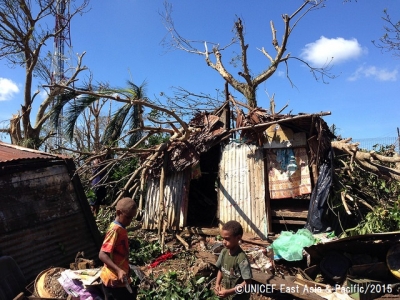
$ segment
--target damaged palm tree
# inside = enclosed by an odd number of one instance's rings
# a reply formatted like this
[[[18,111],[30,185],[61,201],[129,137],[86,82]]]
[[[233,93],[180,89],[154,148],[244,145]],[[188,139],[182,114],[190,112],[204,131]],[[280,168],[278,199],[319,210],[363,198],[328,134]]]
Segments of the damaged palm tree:
[[[123,104],[113,116],[109,123],[102,140],[102,150],[96,153],[83,151],[74,153],[80,157],[86,157],[86,163],[78,170],[81,174],[90,170],[90,162],[97,157],[103,158],[102,165],[103,169],[107,169],[109,175],[118,164],[124,161],[128,161],[135,157],[141,158],[141,163],[128,178],[121,178],[120,180],[127,179],[125,185],[119,192],[117,197],[112,205],[113,206],[124,196],[139,197],[139,213],[143,211],[143,200],[146,181],[149,170],[157,159],[164,159],[166,151],[172,142],[182,145],[190,138],[192,129],[173,111],[150,102],[144,95],[143,85],[137,86],[129,81],[127,89],[111,89],[105,88],[95,89],[90,85],[82,89],[76,89],[58,84],[49,87],[64,90],[63,96],[52,110],[52,120],[56,126],[61,110],[66,107],[65,114],[67,121],[63,123],[65,132],[72,140],[78,119],[85,110],[100,99],[112,100]],[[144,124],[143,119],[143,106],[164,115],[170,119],[164,123],[153,119],[150,123]],[[169,140],[151,148],[146,147],[146,141],[154,135],[161,133],[169,133]],[[164,214],[161,209],[160,214]],[[96,175],[95,173],[90,180]]]

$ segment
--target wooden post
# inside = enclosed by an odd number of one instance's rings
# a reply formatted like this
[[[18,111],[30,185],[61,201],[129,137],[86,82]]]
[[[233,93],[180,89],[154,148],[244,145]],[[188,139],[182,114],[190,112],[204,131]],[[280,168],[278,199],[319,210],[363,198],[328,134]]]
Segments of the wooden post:
[[[398,139],[398,144],[399,148],[398,152],[400,155],[400,131],[399,127],[397,127]]]
[[[145,167],[142,171],[140,178],[140,187],[139,192],[140,190],[139,207],[139,212],[141,213],[143,209],[143,199],[144,195],[145,177],[147,169]]]
[[[161,170],[160,180],[159,185],[159,208],[158,219],[158,237],[160,241],[161,245],[162,252],[164,252],[164,244],[165,226],[163,226],[165,213],[164,197],[165,181],[165,177],[167,162],[167,151],[164,151],[163,164]]]
[[[263,152],[265,157],[264,164],[264,178],[265,178],[264,182],[265,186],[264,196],[265,202],[265,214],[266,220],[268,227],[268,232],[267,234],[272,232],[273,228],[272,227],[272,214],[271,201],[269,187],[269,162],[268,157],[265,152],[269,150],[264,150]]]

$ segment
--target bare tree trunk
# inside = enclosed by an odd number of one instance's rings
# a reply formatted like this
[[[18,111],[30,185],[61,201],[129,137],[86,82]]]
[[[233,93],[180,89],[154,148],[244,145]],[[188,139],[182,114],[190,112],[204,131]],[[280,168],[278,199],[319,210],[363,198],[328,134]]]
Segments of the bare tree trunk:
[[[21,127],[20,122],[21,120],[19,115],[13,115],[12,119],[10,121],[10,133],[11,143],[17,145],[19,144],[22,139],[21,131]]]

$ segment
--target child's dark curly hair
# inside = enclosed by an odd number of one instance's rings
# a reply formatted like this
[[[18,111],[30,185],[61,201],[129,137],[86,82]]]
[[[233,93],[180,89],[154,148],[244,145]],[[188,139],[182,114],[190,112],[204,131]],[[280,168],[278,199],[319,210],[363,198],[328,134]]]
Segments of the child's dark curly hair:
[[[243,229],[240,223],[236,221],[232,220],[230,221],[229,221],[223,225],[222,230],[225,230],[230,232],[233,236],[237,236],[241,235],[242,237],[243,233]]]

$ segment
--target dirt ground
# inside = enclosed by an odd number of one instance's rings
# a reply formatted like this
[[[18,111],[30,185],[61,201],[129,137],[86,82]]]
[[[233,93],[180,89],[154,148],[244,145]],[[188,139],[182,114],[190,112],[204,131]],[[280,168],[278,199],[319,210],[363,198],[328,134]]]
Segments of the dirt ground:
[[[139,267],[145,275],[145,276],[155,278],[170,271],[175,271],[181,279],[185,279],[185,276],[204,276],[210,278],[210,287],[214,287],[215,278],[217,271],[215,264],[218,256],[214,253],[213,254],[212,246],[220,243],[214,236],[207,237],[187,235],[183,237],[191,249],[186,250],[183,244],[178,240],[171,237],[166,239],[168,248],[173,250],[174,256],[164,261],[152,269],[148,266]],[[258,300],[265,300],[280,299],[284,300],[295,299],[299,299],[289,294],[276,292],[272,294],[252,294],[251,299]],[[242,242],[241,247],[247,253],[255,250],[259,250],[266,247],[270,243],[264,242],[261,241],[259,245],[252,243]],[[283,269],[283,267],[277,266],[282,274],[290,275],[294,275],[290,269]],[[247,240],[253,238],[253,236],[246,236]]]
[[[161,275],[166,274],[170,271],[175,271],[179,278],[183,281],[191,276],[202,276],[207,278],[210,288],[212,289],[217,271],[215,266],[218,256],[214,246],[221,243],[217,238],[218,234],[201,234],[185,233],[181,232],[179,238],[172,235],[165,236],[165,243],[168,248],[174,255],[153,268],[146,266],[140,267],[147,278],[156,278]],[[284,260],[274,261],[274,271],[269,274],[269,270],[261,270],[257,267],[264,264],[258,264],[249,257],[253,272],[253,284],[271,283],[277,286],[282,285],[293,285],[298,286],[294,282],[296,275],[303,274],[302,270],[307,269],[307,262],[304,258],[302,261],[290,262]],[[242,240],[241,248],[249,255],[254,251],[258,252],[266,248],[274,241],[274,236],[267,241],[262,240],[250,234],[244,234]],[[269,300],[309,299],[324,299],[311,292],[300,298],[295,297],[296,293],[289,294],[284,292],[274,291],[273,293],[263,294],[252,294],[251,299]],[[380,297],[379,299],[400,299],[398,295],[387,294]],[[147,230],[145,238],[147,241],[152,240],[157,241],[156,232],[150,236]],[[324,278],[318,278],[323,287],[324,285]]]

